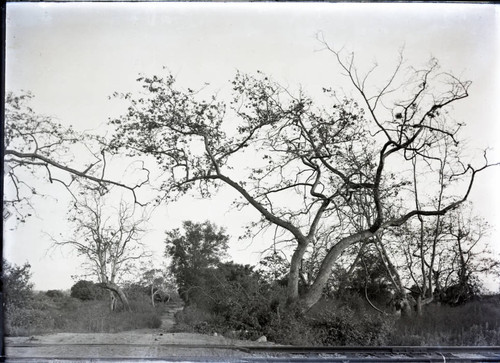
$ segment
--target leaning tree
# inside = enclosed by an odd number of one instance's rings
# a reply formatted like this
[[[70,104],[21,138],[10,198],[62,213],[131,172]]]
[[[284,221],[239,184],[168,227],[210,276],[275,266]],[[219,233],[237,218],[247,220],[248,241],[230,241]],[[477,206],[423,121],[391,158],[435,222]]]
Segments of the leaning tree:
[[[264,74],[250,75],[238,73],[232,81],[232,98],[225,103],[214,96],[203,100],[201,90],[179,88],[173,75],[138,78],[144,89],[140,95],[122,94],[130,104],[127,112],[111,122],[117,129],[112,145],[117,150],[125,148],[130,155],[154,157],[164,172],[160,192],[160,200],[174,199],[194,188],[207,197],[223,184],[237,192],[240,197],[237,202],[254,208],[261,214],[260,227],[273,226],[284,232],[282,239],[288,240],[293,246],[287,286],[288,301],[305,311],[319,300],[337,259],[346,248],[374,238],[384,230],[402,225],[412,219],[443,215],[456,208],[467,199],[478,174],[491,165],[486,159],[476,167],[461,160],[465,148],[460,141],[462,127],[448,113],[453,104],[467,97],[470,83],[440,70],[435,59],[422,68],[405,67],[402,56],[392,71],[381,82],[375,67],[364,73],[356,68],[353,55],[344,55],[323,43],[352,87],[353,96],[343,96],[329,88],[324,88],[324,97],[310,97],[301,90],[295,91],[281,85]],[[308,249],[320,237],[326,239],[326,250],[308,287],[299,295],[300,265]],[[411,186],[415,181],[426,186],[426,195],[415,205]],[[374,211],[373,218],[363,225],[352,222],[364,217],[359,201]],[[433,201],[439,190],[440,175],[447,180],[442,205],[436,206]],[[444,145],[454,151],[445,161],[441,172],[436,166],[444,161],[440,152]]]

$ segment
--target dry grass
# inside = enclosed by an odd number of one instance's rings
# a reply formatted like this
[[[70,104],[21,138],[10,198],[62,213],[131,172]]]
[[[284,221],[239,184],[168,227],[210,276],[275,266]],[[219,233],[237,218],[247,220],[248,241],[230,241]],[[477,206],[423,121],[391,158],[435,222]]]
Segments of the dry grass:
[[[422,345],[437,346],[454,345],[458,346],[471,345],[500,345],[500,305],[498,299],[489,301],[475,301],[458,307],[440,306],[429,306],[422,317],[416,317],[399,320],[396,324],[393,333],[390,338],[390,344],[397,345]]]
[[[67,296],[52,298],[40,293],[34,295],[33,299],[23,308],[12,307],[6,312],[5,327],[7,336],[25,336],[37,334],[45,334],[57,332],[117,332],[145,328],[159,328],[161,324],[161,308],[155,309],[149,303],[148,299],[132,300],[131,305],[132,311],[110,311],[107,301],[83,301]]]

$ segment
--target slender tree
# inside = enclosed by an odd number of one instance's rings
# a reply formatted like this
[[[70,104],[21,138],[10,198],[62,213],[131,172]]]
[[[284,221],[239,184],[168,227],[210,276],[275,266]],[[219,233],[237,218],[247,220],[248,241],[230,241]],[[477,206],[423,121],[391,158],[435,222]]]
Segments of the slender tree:
[[[139,284],[146,287],[151,298],[151,302],[152,306],[155,306],[155,302],[158,301],[168,302],[174,293],[175,289],[175,284],[173,281],[173,277],[169,275],[167,270],[164,268],[151,268],[150,262],[147,266],[147,268],[145,264],[141,269],[142,275]]]
[[[500,270],[500,259],[490,250],[487,240],[490,229],[489,224],[482,218],[474,214],[472,203],[467,203],[441,219],[441,223],[438,238],[440,242],[436,247],[433,243],[435,239],[434,235],[430,235],[426,245],[433,252],[427,254],[433,257],[435,262],[432,266],[428,258],[424,263],[432,274],[428,274],[424,280],[419,275],[420,286],[432,278],[432,282],[435,287],[434,298],[442,302],[454,305],[463,303],[479,293],[482,279],[487,276],[498,277]]]

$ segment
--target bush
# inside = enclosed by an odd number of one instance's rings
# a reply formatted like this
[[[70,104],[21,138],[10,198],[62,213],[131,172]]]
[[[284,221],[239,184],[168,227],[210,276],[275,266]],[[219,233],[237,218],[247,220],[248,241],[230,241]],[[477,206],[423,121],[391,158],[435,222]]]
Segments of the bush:
[[[325,312],[319,318],[311,319],[309,322],[315,334],[317,344],[325,346],[352,346],[354,345],[367,346],[385,345],[392,326],[392,319],[388,317],[381,317],[370,314],[359,314],[346,307],[343,307],[334,312]]]
[[[215,316],[205,310],[200,309],[195,306],[191,305],[186,307],[180,311],[175,314],[175,320],[174,331],[208,333],[217,331],[217,325]],[[207,329],[209,326],[213,326],[213,331],[203,331],[205,326]]]
[[[264,335],[271,341],[282,344],[301,345],[316,345],[316,337],[312,328],[305,318],[294,313],[294,312],[289,311],[284,314],[275,314],[272,320],[266,328]]]
[[[255,273],[251,267],[230,263],[226,263],[213,270],[211,274],[207,274],[205,289],[206,294],[210,296],[210,299],[201,299],[198,307],[209,312],[215,317],[211,320],[216,322],[219,333],[230,333],[234,335],[236,331],[237,338],[254,339],[267,334],[268,327],[284,309],[285,301],[284,287],[264,281]]]
[[[356,345],[382,345],[386,344],[395,320],[393,316],[384,315],[373,310],[366,302],[363,298],[356,294],[347,294],[337,299],[322,299],[310,310],[306,316],[309,324],[315,335],[316,345],[331,346],[345,345],[349,346]]]
[[[256,339],[263,335],[276,342],[285,344],[336,345],[375,345],[384,344],[391,328],[392,319],[388,318],[383,319],[364,310],[366,305],[357,295],[349,296],[339,305],[331,301],[318,305],[315,310],[305,316],[286,305],[284,287],[272,282],[262,280],[259,275],[253,272],[252,268],[231,263],[222,264],[216,269],[207,270],[204,275],[205,281],[203,289],[192,295],[191,305],[186,307],[183,312],[178,314],[177,330],[211,334],[215,332],[245,339]]]
[[[130,300],[140,300],[144,298],[146,298],[148,301],[152,301],[151,300],[148,294],[149,293],[149,289],[148,288],[138,284],[130,284],[124,288],[123,291],[127,296]]]
[[[65,297],[65,295],[62,291],[58,290],[49,290],[44,294],[49,297],[53,299],[61,299]]]
[[[94,283],[92,281],[80,280],[71,287],[71,292],[70,296],[79,299],[83,301],[92,300],[102,300],[109,296],[105,290]]]

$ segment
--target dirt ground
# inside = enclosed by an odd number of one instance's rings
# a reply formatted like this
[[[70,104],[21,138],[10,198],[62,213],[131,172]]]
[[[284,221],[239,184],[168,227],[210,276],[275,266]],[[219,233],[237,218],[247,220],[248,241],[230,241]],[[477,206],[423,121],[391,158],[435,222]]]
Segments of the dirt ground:
[[[174,333],[170,332],[174,324],[174,311],[170,311],[162,317],[162,326],[158,329],[145,329],[116,333],[63,333],[26,337],[6,337],[5,341],[7,361],[12,360],[26,359],[26,361],[40,361],[44,358],[80,359],[105,358],[158,358],[174,360],[205,357],[211,359],[235,361],[239,358],[243,359],[254,356],[240,347],[244,346],[273,344],[272,343],[243,341],[224,337],[187,333]]]

